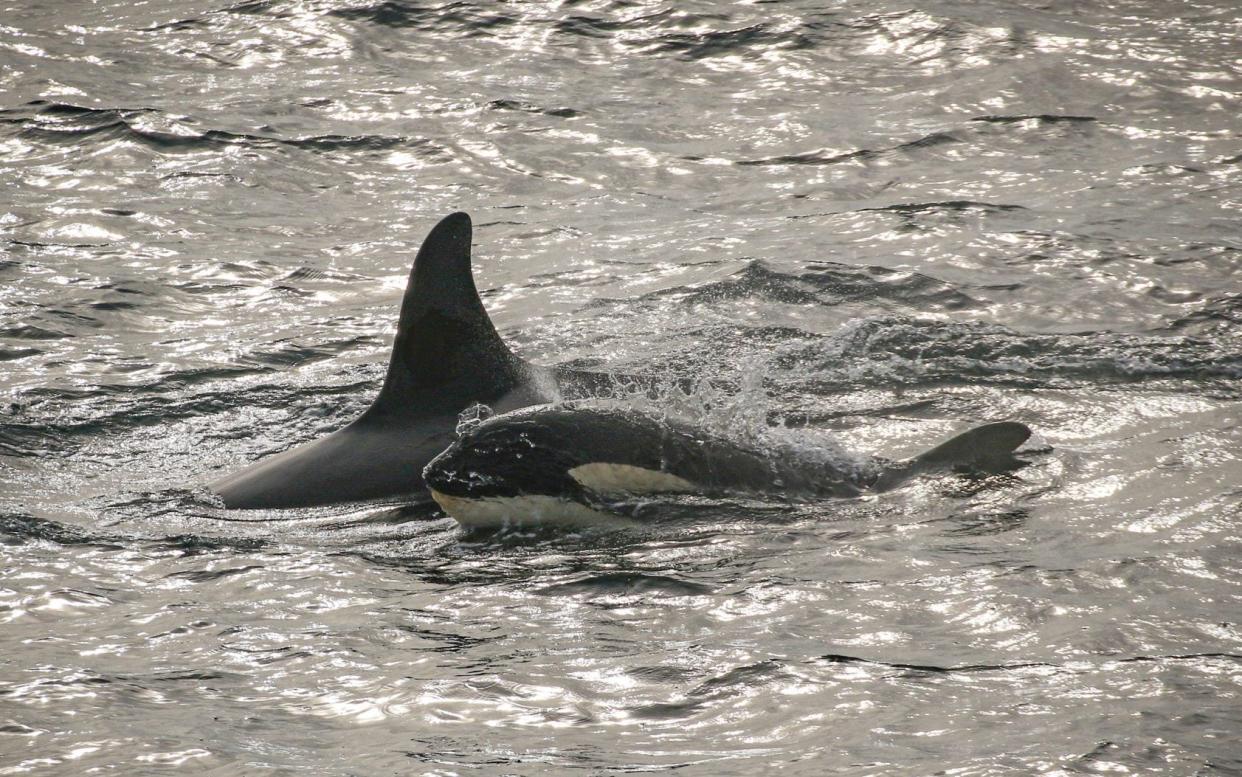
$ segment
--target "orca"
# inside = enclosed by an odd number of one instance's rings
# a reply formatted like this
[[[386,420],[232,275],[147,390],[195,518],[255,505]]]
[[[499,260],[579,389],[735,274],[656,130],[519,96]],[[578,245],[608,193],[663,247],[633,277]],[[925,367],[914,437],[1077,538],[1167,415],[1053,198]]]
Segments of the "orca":
[[[616,387],[611,375],[536,366],[516,356],[499,336],[482,303],[471,272],[472,221],[467,214],[458,212],[441,219],[427,235],[414,261],[403,298],[391,357],[379,395],[361,416],[337,432],[259,461],[207,485],[229,509],[296,508],[369,501],[427,501],[422,475],[425,464],[453,442],[459,412],[479,402],[505,411],[564,397],[593,396]]]
[[[792,450],[768,450],[716,436],[689,424],[657,417],[634,409],[590,403],[569,402],[527,408],[494,416],[464,430],[457,440],[428,464],[422,476],[434,499],[448,515],[467,528],[549,525],[618,524],[608,507],[619,498],[662,493],[720,494],[769,493],[812,498],[853,497],[892,489],[921,474],[958,470],[992,473],[1010,470],[1022,463],[1012,454],[1032,434],[1029,428],[1018,422],[991,423],[971,429],[914,458],[902,461],[844,455],[814,459]]]

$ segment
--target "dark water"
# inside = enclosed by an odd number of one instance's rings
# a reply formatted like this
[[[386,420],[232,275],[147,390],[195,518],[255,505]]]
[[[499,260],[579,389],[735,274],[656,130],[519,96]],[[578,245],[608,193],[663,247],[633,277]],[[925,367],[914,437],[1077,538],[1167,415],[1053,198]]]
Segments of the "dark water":
[[[1235,2],[635,3],[430,4],[357,0],[113,3],[9,1],[0,6],[0,553],[0,774],[437,775],[616,774],[674,769],[685,775],[1242,774],[1242,244],[1240,16]],[[229,516],[197,490],[206,479],[344,424],[378,389],[403,278],[424,231],[455,208],[474,214],[478,278],[496,323],[524,357],[690,379],[698,388],[660,400],[721,430],[901,456],[974,422],[1015,418],[1038,430],[1025,468],[1008,478],[931,480],[879,498],[806,504],[693,500],[649,507],[650,530],[571,536],[466,536],[427,508],[366,508]]]

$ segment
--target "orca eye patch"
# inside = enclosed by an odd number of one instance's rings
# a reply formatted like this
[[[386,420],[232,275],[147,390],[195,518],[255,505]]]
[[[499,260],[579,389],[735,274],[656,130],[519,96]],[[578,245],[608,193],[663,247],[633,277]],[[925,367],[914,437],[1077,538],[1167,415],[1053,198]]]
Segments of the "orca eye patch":
[[[495,434],[481,433],[466,435],[428,465],[424,473],[428,486],[444,494],[459,496],[467,494],[478,497],[511,496],[537,494],[580,494],[582,487],[569,471],[580,462],[574,461],[565,448],[541,444],[529,434]]]

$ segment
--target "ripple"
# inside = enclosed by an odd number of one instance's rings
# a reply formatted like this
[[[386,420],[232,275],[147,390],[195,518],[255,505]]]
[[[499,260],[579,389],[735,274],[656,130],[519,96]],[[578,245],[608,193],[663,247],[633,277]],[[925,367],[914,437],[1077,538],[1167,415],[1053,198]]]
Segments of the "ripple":
[[[708,586],[664,575],[630,572],[617,572],[592,575],[576,580],[557,583],[542,587],[536,592],[547,595],[565,595],[594,597],[644,595],[653,593],[674,596],[697,596],[711,593],[712,589]]]

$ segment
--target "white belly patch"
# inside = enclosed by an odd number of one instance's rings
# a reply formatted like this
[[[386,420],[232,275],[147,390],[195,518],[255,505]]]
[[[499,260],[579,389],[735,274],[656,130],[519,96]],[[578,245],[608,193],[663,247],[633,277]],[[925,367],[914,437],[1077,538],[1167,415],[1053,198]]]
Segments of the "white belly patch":
[[[700,490],[696,485],[680,477],[669,473],[622,464],[600,462],[584,464],[569,470],[569,474],[580,484],[600,494],[688,493]]]
[[[515,528],[525,526],[603,527],[618,528],[637,525],[636,521],[596,510],[579,502],[546,495],[528,495],[509,497],[464,498],[447,495],[432,489],[431,495],[444,511],[462,526],[468,528]]]

